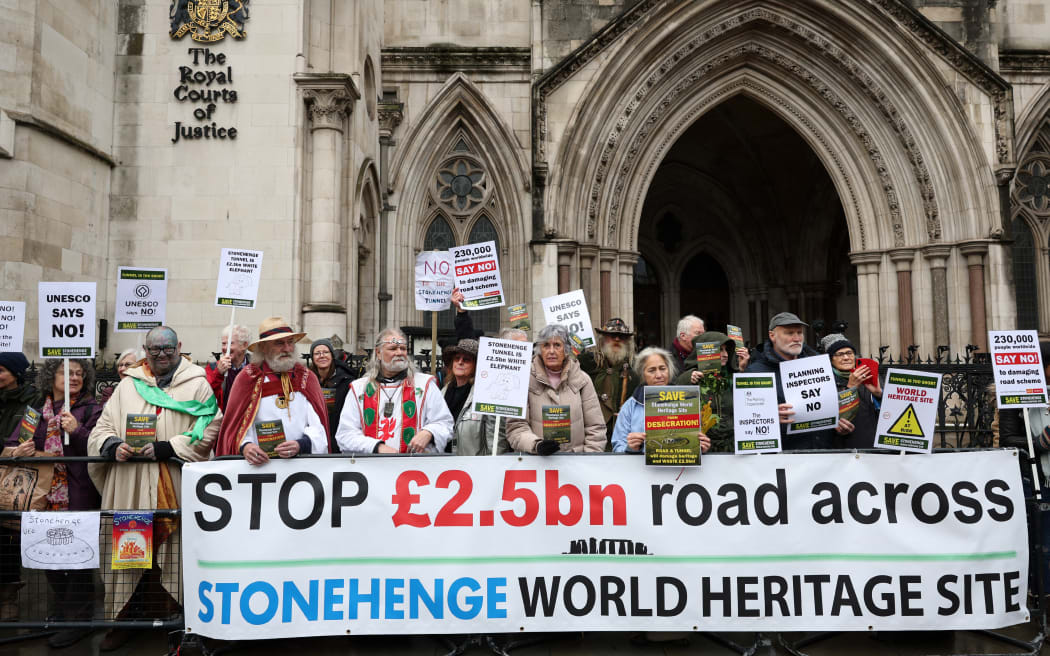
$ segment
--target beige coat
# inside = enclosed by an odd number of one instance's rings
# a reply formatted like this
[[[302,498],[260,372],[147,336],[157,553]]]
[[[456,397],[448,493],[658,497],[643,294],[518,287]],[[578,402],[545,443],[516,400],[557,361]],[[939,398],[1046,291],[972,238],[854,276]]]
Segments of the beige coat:
[[[527,419],[509,420],[507,426],[507,437],[512,450],[535,453],[537,444],[542,440],[542,406],[547,405],[566,405],[570,407],[571,441],[560,448],[564,451],[583,452],[604,452],[607,440],[605,423],[599,400],[591,380],[581,369],[579,363],[573,359],[567,359],[559,385],[556,389],[551,386],[541,358],[538,354],[533,360],[529,388]]]
[[[160,466],[167,466],[181,507],[181,466],[173,463],[107,463],[89,465],[89,474],[102,496],[102,508],[118,510],[151,510],[157,507],[157,486]],[[88,455],[98,456],[105,441],[114,436],[124,440],[127,414],[156,413],[156,407],[149,404],[138,394],[132,379],[137,378],[155,387],[155,379],[140,366],[127,370],[127,376],[114,390],[88,440]],[[187,461],[200,461],[208,459],[221,422],[221,411],[205,429],[203,439],[191,446],[189,437],[181,434],[192,429],[196,417],[165,409],[160,412],[157,423],[157,440],[170,441],[177,457]],[[197,400],[203,402],[214,395],[204,369],[185,359],[180,364],[171,383],[164,391],[176,401]],[[103,558],[107,607],[112,614],[118,612],[131,594],[143,569],[109,571],[109,558]],[[176,531],[155,555],[155,562],[164,572],[162,582],[169,591],[178,590],[181,604],[181,586],[177,584],[179,549],[171,547],[181,541],[181,531]]]

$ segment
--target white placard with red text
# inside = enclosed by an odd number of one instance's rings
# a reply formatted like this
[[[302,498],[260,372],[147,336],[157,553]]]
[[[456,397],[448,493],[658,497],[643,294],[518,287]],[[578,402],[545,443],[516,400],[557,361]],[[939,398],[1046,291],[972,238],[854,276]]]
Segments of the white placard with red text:
[[[453,258],[456,285],[464,295],[463,308],[467,310],[477,310],[506,305],[500,273],[497,249],[494,241],[451,247],[449,251]]]
[[[26,302],[18,301],[0,301],[0,352],[21,352],[23,348],[25,315]]]
[[[802,631],[941,630],[995,628],[1027,621],[1028,550],[1024,500],[1015,450],[996,450],[902,458],[893,454],[772,454],[751,458],[709,453],[702,468],[646,468],[642,458],[629,456],[417,457],[296,458],[252,467],[240,460],[186,463],[182,477],[182,545],[186,631],[231,640],[324,635],[484,634],[559,631]]]
[[[997,401],[999,409],[1038,407],[1046,407],[1048,403],[1044,364],[1041,358],[1038,335],[1035,330],[1015,330],[1013,331],[989,331],[989,349],[992,358]]]
[[[415,306],[417,310],[426,311],[440,311],[447,310],[450,305],[450,298],[454,285],[453,265],[451,255],[446,251],[423,251],[416,255],[415,272]]]

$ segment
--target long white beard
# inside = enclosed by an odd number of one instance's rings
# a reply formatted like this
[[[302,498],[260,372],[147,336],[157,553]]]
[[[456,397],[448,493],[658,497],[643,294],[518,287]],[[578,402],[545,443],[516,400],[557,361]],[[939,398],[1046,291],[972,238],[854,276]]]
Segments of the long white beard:
[[[620,364],[630,357],[630,348],[626,345],[620,348],[615,348],[610,344],[603,344],[601,347],[601,351],[609,364],[615,366]]]
[[[276,373],[283,373],[289,371],[294,368],[296,361],[294,354],[287,353],[279,353],[273,356],[267,356],[266,361],[270,368]]]
[[[408,366],[408,361],[407,357],[400,356],[396,356],[388,363],[383,362],[383,368],[392,374],[396,374],[406,370]]]

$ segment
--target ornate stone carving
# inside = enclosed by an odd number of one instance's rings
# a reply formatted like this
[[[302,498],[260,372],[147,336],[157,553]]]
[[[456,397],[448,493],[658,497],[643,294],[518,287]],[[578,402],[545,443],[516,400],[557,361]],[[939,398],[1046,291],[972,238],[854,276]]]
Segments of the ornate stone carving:
[[[309,89],[304,92],[304,100],[306,101],[313,129],[333,129],[341,131],[345,117],[350,113],[350,104],[353,99],[341,89]]]
[[[435,174],[433,193],[437,200],[451,213],[459,215],[469,215],[484,203],[488,192],[488,178],[482,164],[473,157],[461,153],[443,162]]]
[[[1050,53],[1031,51],[1014,51],[1004,50],[999,52],[999,60],[1000,70],[1004,73],[1050,73]]]
[[[1045,217],[1050,215],[1050,154],[1036,151],[1029,154],[1018,168],[1014,181],[1014,194],[1016,202],[1038,216]]]
[[[381,134],[385,132],[385,136],[390,136],[393,132],[402,122],[404,115],[403,110],[404,104],[400,102],[384,102],[378,104],[378,115]]]
[[[388,47],[382,49],[381,59],[384,72],[402,71],[439,70],[447,72],[452,70],[469,71],[486,70],[523,71],[528,72],[531,67],[531,49],[527,47],[478,47],[474,48],[454,47]]]

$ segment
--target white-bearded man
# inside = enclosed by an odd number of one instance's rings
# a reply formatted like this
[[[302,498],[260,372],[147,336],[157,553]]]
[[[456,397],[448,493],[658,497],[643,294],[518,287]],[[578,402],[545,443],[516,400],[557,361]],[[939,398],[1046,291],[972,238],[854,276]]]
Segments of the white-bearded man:
[[[634,354],[633,333],[621,318],[612,318],[595,331],[599,334],[597,346],[582,353],[578,358],[581,369],[591,378],[600,403],[607,428],[607,435],[612,435],[620,408],[630,398],[640,381],[631,365]]]

